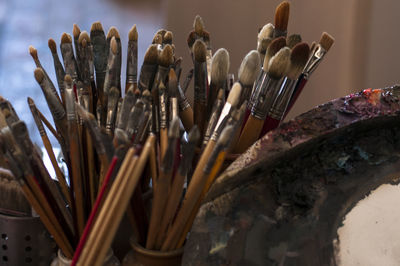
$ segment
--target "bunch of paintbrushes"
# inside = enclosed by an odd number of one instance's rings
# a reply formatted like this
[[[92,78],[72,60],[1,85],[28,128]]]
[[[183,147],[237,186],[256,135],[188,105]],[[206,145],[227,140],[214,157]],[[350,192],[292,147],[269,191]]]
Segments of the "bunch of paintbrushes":
[[[123,93],[121,78],[122,42],[117,29],[113,27],[105,34],[99,21],[93,24],[89,34],[74,25],[72,37],[66,33],[62,34],[60,47],[63,64],[59,59],[55,41],[51,38],[48,43],[54,60],[58,91],[41,64],[35,48],[28,48],[37,66],[34,75],[42,90],[52,115],[55,127],[39,111],[32,99],[28,98],[29,106],[57,176],[59,187],[52,181],[35,147],[30,141],[25,124],[19,120],[10,103],[1,98],[1,124],[0,145],[6,164],[20,184],[28,200],[35,209],[64,254],[73,260],[72,265],[101,265],[112,242],[123,215],[127,212],[137,242],[147,249],[169,251],[182,247],[202,201],[222,167],[227,154],[240,154],[264,134],[278,126],[292,106],[309,78],[335,40],[326,33],[310,47],[296,33],[286,38],[289,15],[289,3],[285,1],[277,7],[274,25],[266,24],[258,34],[257,49],[249,52],[243,60],[238,72],[238,81],[234,82],[233,75],[229,73],[229,52],[222,48],[212,54],[209,35],[200,16],[195,18],[193,31],[189,33],[188,44],[194,67],[188,73],[181,87],[180,82],[182,58],[176,58],[172,32],[163,30],[157,32],[146,52],[138,80],[137,65],[138,33],[135,26],[130,30],[128,40],[126,78]],[[58,139],[68,171],[64,172],[59,167],[44,126]],[[189,102],[185,93],[192,79],[194,86],[193,106]],[[151,208],[147,203],[145,195],[152,196]]]

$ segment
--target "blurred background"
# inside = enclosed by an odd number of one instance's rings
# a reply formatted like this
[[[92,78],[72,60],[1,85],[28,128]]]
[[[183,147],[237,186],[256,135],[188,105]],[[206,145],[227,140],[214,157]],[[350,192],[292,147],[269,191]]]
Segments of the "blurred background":
[[[229,52],[231,61],[230,72],[237,76],[237,71],[242,59],[251,49],[255,49],[258,29],[273,20],[275,9],[281,0],[218,0],[189,1],[185,0],[149,0],[145,1],[111,0],[73,0],[65,1],[43,0],[0,0],[0,95],[11,101],[21,119],[28,124],[32,140],[41,145],[41,141],[26,102],[27,95],[32,97],[40,110],[50,117],[49,112],[39,86],[34,79],[33,74],[35,66],[28,52],[29,45],[33,45],[38,51],[39,57],[50,76],[55,80],[52,58],[46,42],[53,37],[59,46],[62,32],[72,33],[72,26],[74,22],[83,30],[89,31],[92,22],[101,21],[106,32],[113,25],[119,29],[124,49],[126,49],[128,32],[133,24],[137,24],[139,35],[139,67],[142,63],[144,54],[156,31],[160,28],[171,30],[174,34],[174,41],[177,56],[183,56],[183,78],[191,67],[191,62],[186,42],[187,35],[192,28],[193,18],[198,14],[203,18],[206,28],[211,34],[211,43],[214,51],[224,46]],[[306,42],[318,41],[323,31],[330,33],[337,40],[308,83],[288,117],[289,119],[327,101],[366,88],[379,88],[394,85],[399,81],[400,57],[400,35],[398,31],[398,12],[400,8],[400,1],[386,0],[375,1],[369,0],[323,0],[308,0],[296,1],[292,0],[288,33],[300,33]],[[372,224],[379,219],[386,221],[382,213],[375,211],[380,208],[372,204],[366,211],[367,215],[374,213],[378,216],[370,219]],[[396,246],[390,245],[378,249],[386,254]],[[399,230],[389,232],[392,238],[400,239]],[[400,219],[400,215],[389,215],[397,226]],[[398,213],[397,204],[386,212],[390,214]],[[394,196],[386,200],[393,202],[400,195],[398,189]],[[399,263],[398,252],[393,255],[394,266]],[[126,50],[123,50],[123,69],[125,69]],[[380,239],[384,239],[385,235],[380,235]],[[359,265],[370,265],[366,262]]]

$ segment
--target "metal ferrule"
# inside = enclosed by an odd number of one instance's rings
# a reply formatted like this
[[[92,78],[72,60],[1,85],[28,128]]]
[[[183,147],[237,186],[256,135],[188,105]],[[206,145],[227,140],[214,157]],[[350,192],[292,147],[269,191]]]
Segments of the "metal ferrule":
[[[217,123],[213,132],[210,139],[216,141],[217,141],[218,138],[220,134],[225,126],[227,121],[228,121],[230,114],[233,108],[231,104],[228,102],[226,102],[222,110]]]
[[[116,98],[109,98],[108,101],[107,111],[106,126],[106,130],[108,133],[112,133],[114,126],[115,117],[115,113],[118,102],[118,97],[114,97]]]
[[[207,66],[205,62],[200,63],[196,61],[194,63],[194,101],[202,104],[206,104],[207,98],[207,85],[208,87],[207,80]]]
[[[178,101],[179,109],[180,111],[184,111],[186,109],[190,107],[190,103],[189,102],[180,85],[178,83],[178,90],[179,92],[178,97]]]
[[[101,131],[98,125],[95,120],[85,120],[84,122],[86,126],[89,130],[89,133],[94,141],[93,143],[94,143],[96,151],[99,154],[106,154],[106,152],[103,141],[101,135]]]
[[[77,68],[77,64],[74,56],[72,44],[68,43],[64,44],[61,44],[61,51],[63,59],[65,69],[65,73],[70,75],[73,80],[76,81],[78,78]]]
[[[261,120],[265,119],[268,112],[274,102],[275,98],[278,93],[283,81],[283,78],[282,78],[278,80],[270,78],[267,74],[267,76],[264,83],[263,81],[263,86],[260,91],[257,98],[255,99],[256,101],[253,105],[251,109],[251,115]]]
[[[206,56],[207,74],[208,80],[208,84],[210,84],[211,78],[211,72],[212,56],[212,52],[211,48],[207,48]]]
[[[147,129],[151,123],[151,110],[146,110],[142,118],[137,131],[137,136],[134,141],[134,144],[137,144],[142,142],[147,132]]]
[[[206,145],[211,137],[211,136],[218,121],[218,119],[222,110],[223,106],[223,101],[218,99],[216,105],[214,105],[211,115],[209,119],[208,125],[205,133],[203,139],[203,145]]]
[[[128,83],[136,83],[137,81],[137,59],[138,53],[137,55],[138,48],[137,41],[129,41],[128,44],[127,64],[126,71],[126,79]]]
[[[34,121],[39,131],[40,136],[45,136],[46,134],[44,127],[41,120],[40,119],[37,112],[35,105],[31,104],[29,104],[30,109],[32,113],[33,119],[34,117]]]
[[[170,113],[171,115],[170,120],[172,121],[174,118],[179,116],[179,112],[178,99],[175,97],[171,98],[170,99],[170,111],[171,109]]]
[[[167,90],[165,88],[163,89],[159,89],[159,106],[160,128],[167,128],[168,124],[167,102],[167,98],[168,98],[167,94]]]
[[[161,167],[161,171],[163,171],[165,173],[169,173],[173,170],[174,158],[175,160],[176,145],[177,139],[172,137],[173,138],[169,137],[168,140],[168,144],[167,149],[165,152],[165,156],[163,156],[162,164]]]
[[[274,39],[282,36],[285,37],[287,36],[287,30],[285,30],[283,31],[277,28],[275,28],[274,31]]]
[[[137,132],[138,126],[140,122],[140,119],[144,110],[144,106],[139,106],[135,105],[135,107],[133,107],[130,113],[129,118],[128,124],[126,130],[127,133],[129,138],[130,138]]]
[[[119,120],[118,121],[117,128],[125,130],[129,117],[130,110],[131,110],[134,104],[135,100],[135,99],[134,95],[130,94],[127,94],[124,98],[122,103]]]
[[[159,106],[157,104],[153,104],[153,116],[152,114],[153,122],[153,129],[157,135],[160,131],[160,123],[159,110]]]
[[[281,120],[286,110],[289,103],[295,87],[297,82],[297,80],[293,80],[286,77],[283,83],[278,96],[277,96],[275,101],[269,111],[268,115],[273,118],[279,120]]]
[[[96,71],[96,77],[98,72],[104,72],[106,68],[107,64],[108,54],[108,50],[105,48],[107,47],[106,40],[104,33],[102,34],[91,34],[90,39],[91,37],[91,42],[93,45],[94,62],[94,66]]]
[[[82,46],[80,50],[79,48],[80,59],[79,64],[80,64],[79,68],[80,72],[80,77],[83,83],[87,85],[88,84],[90,84],[90,65],[88,59],[88,55],[89,51],[88,47],[83,48]]]
[[[143,64],[141,68],[140,76],[139,80],[138,87],[142,93],[145,89],[151,90],[151,87],[154,80],[155,72],[156,74],[157,65],[155,64]]]
[[[118,87],[117,75],[116,60],[116,55],[113,55],[111,52],[110,57],[110,61],[107,67],[107,70],[105,76],[104,85],[104,89],[103,87],[104,94],[108,95],[109,93],[109,91],[113,86]]]
[[[101,125],[101,116],[103,108],[101,105],[102,104],[98,104],[96,107],[96,115],[97,123],[100,128]]]
[[[66,89],[65,94],[66,105],[67,119],[69,121],[76,121],[75,104],[75,97],[74,93],[72,89]]]
[[[149,119],[150,122],[149,127],[149,132],[153,133],[157,132],[155,130],[155,126],[153,120],[154,120],[153,115],[153,104],[154,103],[150,102],[149,107],[150,114]]]
[[[152,88],[153,89],[159,86],[159,85],[162,81],[165,85],[167,83],[165,82],[168,75],[169,69],[169,67],[160,66],[159,64],[155,77],[154,82]]]
[[[263,70],[261,70],[256,80],[256,82],[254,82],[252,91],[250,97],[248,101],[247,109],[251,110],[252,106],[254,105],[260,92],[264,82],[266,81],[267,75]]]
[[[66,113],[64,108],[63,106],[55,95],[51,94],[46,94],[45,97],[47,101],[49,108],[55,121],[59,121],[65,118]]]
[[[117,88],[121,88],[121,73],[122,57],[122,52],[121,54],[122,49],[121,42],[118,38],[117,43],[117,47],[116,62],[117,77],[116,75]]]
[[[319,44],[317,44],[311,55],[308,60],[304,68],[302,74],[305,76],[306,80],[313,72],[317,67],[325,55],[326,54],[326,50]]]
[[[87,54],[87,58],[89,66],[89,70],[90,78],[91,81],[94,81],[94,60],[93,45],[91,44],[88,45]]]

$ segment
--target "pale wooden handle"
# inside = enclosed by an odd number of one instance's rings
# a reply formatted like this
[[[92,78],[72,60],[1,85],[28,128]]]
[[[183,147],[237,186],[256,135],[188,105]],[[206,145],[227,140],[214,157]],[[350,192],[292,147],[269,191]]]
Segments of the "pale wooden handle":
[[[256,141],[257,141],[263,126],[264,122],[264,120],[259,119],[251,115],[247,121],[239,139],[239,140],[234,150],[234,153],[242,153]]]

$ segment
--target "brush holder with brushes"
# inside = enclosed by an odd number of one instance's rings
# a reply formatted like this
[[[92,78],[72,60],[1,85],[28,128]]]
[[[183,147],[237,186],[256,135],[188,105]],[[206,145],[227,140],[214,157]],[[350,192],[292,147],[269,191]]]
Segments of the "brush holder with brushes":
[[[69,259],[65,257],[61,251],[62,250],[58,250],[57,255],[57,257],[52,261],[51,266],[67,266],[71,265],[72,260]],[[111,248],[109,250],[106,256],[103,266],[117,266],[121,265],[119,261],[114,254]]]
[[[8,216],[0,214],[0,266],[11,265],[15,266],[36,265],[49,265],[56,252],[56,245],[38,217],[20,217]]]
[[[164,252],[146,249],[140,246],[132,237],[130,243],[131,243],[132,249],[125,257],[122,263],[123,266],[180,266],[183,254],[183,247],[177,250]]]

